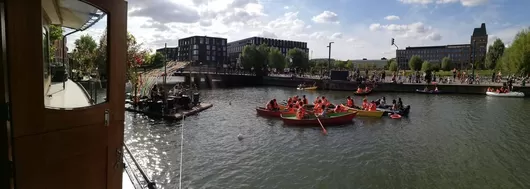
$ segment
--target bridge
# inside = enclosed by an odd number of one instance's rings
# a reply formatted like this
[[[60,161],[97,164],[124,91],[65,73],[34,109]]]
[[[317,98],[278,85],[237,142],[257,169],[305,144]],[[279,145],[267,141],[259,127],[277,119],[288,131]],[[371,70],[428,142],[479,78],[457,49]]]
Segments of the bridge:
[[[208,67],[191,67],[189,66],[172,74],[174,76],[184,76],[184,83],[190,83],[192,82],[199,86],[202,79],[203,79],[208,87],[215,87],[216,83],[218,86],[219,84],[225,87],[242,86],[246,86],[257,85],[261,84],[262,78],[255,75],[249,72],[238,70],[225,69],[221,68],[219,69]],[[215,79],[218,82],[214,82]]]

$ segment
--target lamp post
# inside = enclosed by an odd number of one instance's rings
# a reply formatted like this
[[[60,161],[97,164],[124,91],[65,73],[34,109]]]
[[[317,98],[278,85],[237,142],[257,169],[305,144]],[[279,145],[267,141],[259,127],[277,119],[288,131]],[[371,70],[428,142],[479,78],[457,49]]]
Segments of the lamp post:
[[[329,48],[328,61],[328,75],[330,78],[331,70],[330,66],[331,64],[331,44],[335,43],[333,42],[329,42],[329,45],[327,47]]]

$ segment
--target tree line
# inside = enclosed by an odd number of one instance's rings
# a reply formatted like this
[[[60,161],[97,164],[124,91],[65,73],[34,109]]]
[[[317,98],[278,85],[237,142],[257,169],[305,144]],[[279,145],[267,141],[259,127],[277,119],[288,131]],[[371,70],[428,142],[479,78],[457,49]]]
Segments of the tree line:
[[[308,69],[308,56],[306,52],[302,50],[297,48],[291,49],[287,52],[287,56],[283,55],[278,48],[268,46],[264,44],[258,45],[251,44],[244,47],[239,59],[243,68],[248,70],[253,69],[257,74],[261,75],[265,74],[269,68],[274,68],[278,70],[282,70],[285,68],[292,68],[304,71]]]
[[[71,67],[81,72],[90,74],[96,71],[101,75],[106,75],[107,61],[107,30],[105,29],[104,33],[100,38],[98,42],[90,35],[83,35],[74,42],[75,47],[70,54],[69,57],[71,61]],[[140,43],[137,43],[136,39],[132,34],[128,33],[127,40],[127,78],[133,81],[137,81],[135,79],[137,74],[133,73],[138,67],[163,67],[164,56],[162,53],[156,52],[152,53],[148,50],[144,49]],[[50,55],[54,55],[56,51],[55,41],[60,39],[63,35],[64,31],[60,26],[51,25],[50,28],[50,45],[49,47]],[[54,56],[50,56],[50,58],[53,62]]]

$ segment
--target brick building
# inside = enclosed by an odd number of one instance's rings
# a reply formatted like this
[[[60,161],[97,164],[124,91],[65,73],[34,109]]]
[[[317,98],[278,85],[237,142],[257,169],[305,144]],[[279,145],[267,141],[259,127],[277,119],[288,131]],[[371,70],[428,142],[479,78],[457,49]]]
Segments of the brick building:
[[[480,28],[475,28],[472,35],[470,44],[461,44],[437,46],[430,46],[408,47],[405,49],[396,50],[396,59],[400,69],[409,69],[408,63],[411,57],[415,55],[419,56],[424,60],[436,64],[441,64],[442,59],[445,57],[450,57],[457,69],[465,69],[469,67],[472,62],[480,61],[484,61],[484,57],[486,56],[488,35],[487,34],[485,24],[483,23]]]

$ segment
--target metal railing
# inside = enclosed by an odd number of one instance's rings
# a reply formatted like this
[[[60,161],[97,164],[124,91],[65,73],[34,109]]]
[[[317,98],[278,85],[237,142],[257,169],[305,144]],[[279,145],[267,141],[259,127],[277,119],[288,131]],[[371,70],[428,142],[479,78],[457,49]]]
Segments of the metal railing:
[[[143,189],[145,188],[150,189],[156,189],[156,183],[151,180],[147,175],[142,168],[138,163],[131,152],[130,151],[128,147],[124,143],[124,147],[128,156],[123,156],[124,162],[126,166],[126,171],[130,178],[132,182],[137,182],[132,184],[138,189]],[[141,174],[138,177],[137,173]],[[142,180],[138,179],[140,178],[144,180]]]

